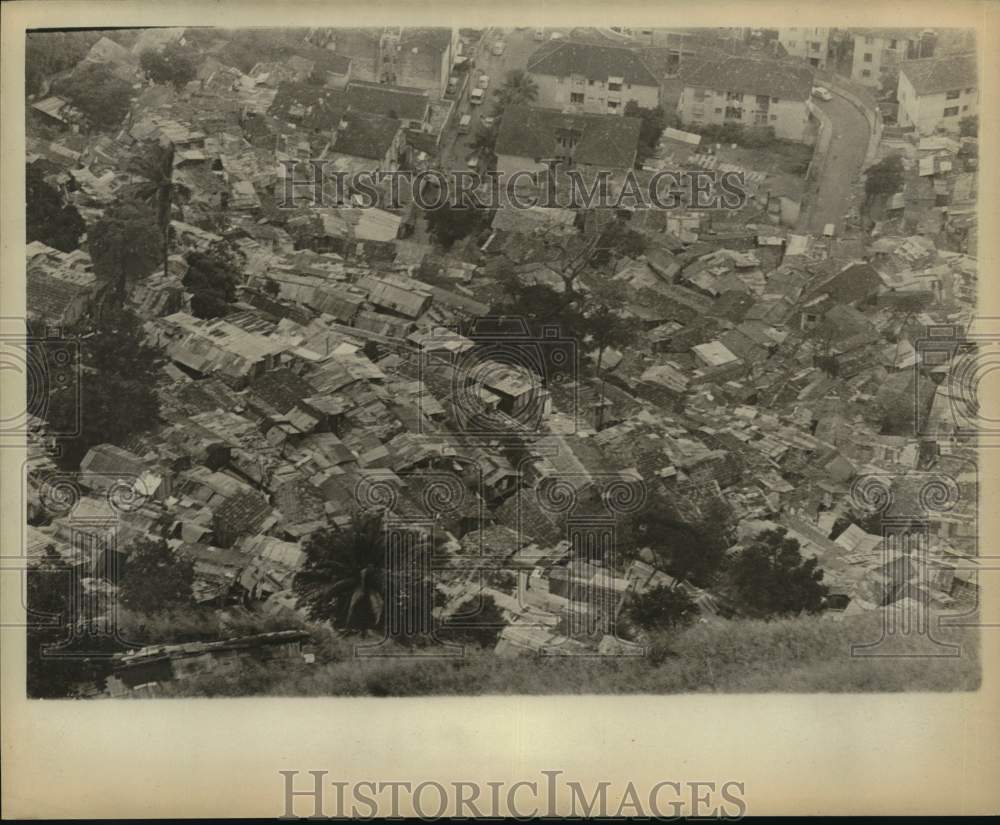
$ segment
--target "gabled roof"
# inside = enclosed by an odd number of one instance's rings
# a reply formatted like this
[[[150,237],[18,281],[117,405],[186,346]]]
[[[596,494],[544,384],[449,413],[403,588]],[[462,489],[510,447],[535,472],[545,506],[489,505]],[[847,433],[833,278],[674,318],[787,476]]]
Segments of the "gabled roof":
[[[975,55],[970,53],[908,61],[901,64],[900,70],[913,86],[916,94],[920,96],[973,87],[977,87],[977,71]]]
[[[358,111],[406,120],[424,121],[430,101],[425,90],[360,81],[353,81],[348,84],[346,98],[352,108]]]
[[[627,48],[559,40],[542,45],[529,59],[527,70],[531,73],[561,77],[581,75],[594,80],[606,81],[610,77],[621,77],[624,84],[659,87],[659,82],[656,76],[636,51]]]
[[[509,106],[502,121],[495,148],[496,154],[532,158],[543,158],[557,156],[557,135],[562,130],[573,130],[581,133],[573,155],[575,163],[610,169],[628,169],[634,165],[641,125],[640,119],[615,115],[563,113],[554,110],[520,106]]]
[[[779,99],[806,101],[810,97],[813,80],[813,71],[806,66],[766,60],[730,56],[724,58],[705,60],[690,66],[686,71],[682,65],[681,76],[685,87],[703,88],[773,97]]]

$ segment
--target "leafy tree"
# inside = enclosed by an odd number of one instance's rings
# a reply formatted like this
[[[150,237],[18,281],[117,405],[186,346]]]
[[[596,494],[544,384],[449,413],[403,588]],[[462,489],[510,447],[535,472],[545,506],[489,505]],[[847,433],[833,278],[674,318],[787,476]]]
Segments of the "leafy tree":
[[[722,565],[725,556],[728,515],[721,503],[709,506],[701,521],[693,523],[684,519],[672,502],[663,497],[658,497],[624,525],[623,553],[625,562],[638,548],[650,547],[656,559],[656,566],[676,577],[704,587],[712,584]]]
[[[72,76],[60,84],[59,92],[87,117],[88,121],[99,129],[110,130],[118,127],[129,110],[132,89],[129,83],[115,76],[107,65],[87,62],[74,72]]]
[[[65,373],[79,377],[79,385],[46,386],[35,391],[48,394],[45,400],[46,418],[53,432],[78,434],[60,440],[59,462],[64,466],[74,469],[92,446],[108,442],[121,445],[131,436],[154,426],[158,418],[159,404],[150,380],[159,354],[143,343],[140,324],[133,314],[123,311],[102,314],[99,329],[78,338],[78,363],[67,368]]]
[[[414,630],[429,629],[433,591],[433,583],[423,576],[420,554],[428,552],[426,545],[418,540],[398,548],[391,565],[387,565],[386,532],[382,516],[376,513],[365,513],[355,517],[348,527],[333,531],[326,530],[315,533],[305,548],[306,561],[294,580],[293,589],[313,620],[330,622],[342,633],[361,633],[386,627],[387,612],[394,619],[387,631],[404,643],[413,638]]]
[[[979,119],[977,115],[969,115],[960,119],[959,124],[959,133],[961,137],[978,137]]]
[[[508,73],[504,82],[496,91],[497,102],[496,110],[499,115],[510,105],[524,105],[536,102],[538,95],[538,86],[529,73],[523,69],[514,69]]]
[[[438,209],[428,210],[427,215],[428,229],[437,242],[446,249],[450,249],[456,241],[465,238],[478,232],[485,226],[486,214],[484,210],[471,207],[452,204],[448,203]]]
[[[635,117],[641,119],[637,160],[637,165],[641,166],[642,161],[654,154],[662,134],[668,124],[666,115],[662,107],[649,108],[641,107],[635,100],[629,100],[625,107],[624,114],[628,117]]]
[[[493,166],[496,161],[496,155],[495,150],[498,133],[498,129],[497,122],[495,121],[490,127],[482,126],[478,129],[470,145],[473,150],[486,160],[488,166]]]
[[[91,47],[101,36],[100,32],[89,30],[60,32],[27,32],[25,40],[25,72],[26,94],[31,95],[42,92],[49,77],[74,66],[84,58]]]
[[[903,165],[902,158],[898,155],[891,155],[867,169],[865,185],[866,201],[869,202],[878,196],[885,196],[894,194],[903,188]]]
[[[146,75],[153,83],[160,84],[170,83],[179,88],[195,79],[197,72],[190,50],[183,47],[173,42],[160,50],[147,50],[140,55],[140,67]]]
[[[183,280],[185,287],[193,293],[191,304],[193,314],[201,318],[213,318],[225,314],[228,304],[235,299],[236,287],[240,280],[237,258],[226,246],[217,245],[204,252],[198,251],[189,253],[187,257],[188,269]]]
[[[121,306],[124,302],[129,284],[149,275],[155,268],[162,250],[162,239],[155,212],[144,204],[127,202],[108,211],[97,223],[89,234],[88,245],[93,262],[95,273],[114,305]]]
[[[797,614],[803,611],[814,613],[821,610],[828,590],[822,583],[824,573],[815,558],[803,559],[798,540],[788,537],[785,528],[764,531],[734,559],[730,573],[733,590],[741,609],[752,616],[763,617]]]
[[[124,575],[119,586],[118,600],[125,608],[146,613],[155,613],[189,604],[192,599],[192,587],[194,576],[193,562],[176,555],[163,540],[141,540],[132,547],[126,563]]]
[[[633,596],[626,607],[627,618],[636,626],[648,631],[667,629],[690,623],[697,615],[697,607],[685,590],[676,586],[659,585],[641,594]]]
[[[27,164],[26,169],[26,241],[30,243],[37,240],[65,252],[70,252],[78,248],[81,236],[86,232],[86,226],[75,206],[65,203],[61,193],[54,187],[45,181],[42,171],[35,164]]]
[[[637,258],[644,254],[646,249],[646,242],[642,234],[630,228],[627,224],[627,220],[617,218],[605,226],[598,237],[593,253],[588,263],[595,267],[605,267],[615,263],[618,259],[623,257]]]
[[[130,160],[128,167],[130,173],[139,177],[140,181],[130,187],[129,194],[137,200],[150,206],[155,209],[157,223],[162,239],[162,252],[163,274],[167,275],[168,267],[171,213],[175,197],[186,192],[187,188],[173,180],[175,148],[172,142],[162,144],[149,144],[144,151]]]
[[[441,638],[454,643],[473,645],[490,649],[495,647],[505,624],[502,613],[491,596],[483,596],[470,599],[462,603],[440,631]]]

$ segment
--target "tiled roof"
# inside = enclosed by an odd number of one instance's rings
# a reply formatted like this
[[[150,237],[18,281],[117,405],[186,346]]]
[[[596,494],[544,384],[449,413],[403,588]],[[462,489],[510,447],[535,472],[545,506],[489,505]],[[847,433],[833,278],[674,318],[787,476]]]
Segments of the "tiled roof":
[[[728,91],[802,101],[809,100],[813,81],[813,73],[810,68],[767,60],[761,60],[739,57],[726,57],[720,59],[704,60],[687,68],[682,67],[681,74],[685,87],[704,88],[722,91]]]
[[[429,98],[424,90],[414,89],[360,81],[353,81],[348,85],[346,98],[350,106],[358,111],[407,120],[424,120],[429,104]]]
[[[50,275],[39,270],[30,272],[26,286],[26,303],[29,316],[54,322],[63,322],[66,311],[77,302],[89,296],[91,289]]]
[[[912,84],[917,95],[929,95],[977,86],[977,70],[975,54],[960,54],[941,57],[916,60],[902,63],[900,70]]]
[[[532,158],[554,157],[557,153],[557,132],[565,128],[581,132],[573,157],[576,163],[611,169],[627,169],[633,166],[636,154],[641,123],[638,118],[596,114],[565,114],[553,110],[521,106],[507,107],[496,143],[496,154]]]
[[[622,77],[624,84],[659,87],[659,81],[650,68],[633,49],[560,40],[548,43],[538,49],[528,61],[528,71],[535,74],[565,77],[572,75],[581,75],[594,80],[606,81],[610,77]]]
[[[355,157],[379,160],[384,158],[401,127],[400,120],[379,115],[353,111],[345,116],[347,127],[343,129],[338,129],[335,141],[332,148],[334,152]]]

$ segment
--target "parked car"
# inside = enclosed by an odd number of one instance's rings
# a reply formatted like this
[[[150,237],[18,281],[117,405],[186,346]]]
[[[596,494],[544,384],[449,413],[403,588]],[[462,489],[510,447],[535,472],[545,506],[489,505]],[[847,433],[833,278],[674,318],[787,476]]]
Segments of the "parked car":
[[[458,134],[466,134],[470,131],[471,123],[471,114],[465,114],[461,116],[458,126]]]
[[[483,89],[478,87],[471,90],[469,96],[470,103],[473,105],[477,105],[483,102],[485,93]]]
[[[542,28],[536,28],[534,35],[534,39],[537,41],[545,41],[545,30]]]
[[[826,88],[821,86],[817,86],[812,89],[812,94],[820,99],[824,101],[828,101],[832,100],[832,95]]]
[[[823,233],[824,237],[834,237],[835,233],[835,223],[829,223],[824,226]]]
[[[477,84],[479,89],[485,90],[488,88],[490,79],[488,75],[483,74],[480,77]]]
[[[477,169],[479,165],[480,160],[478,154],[472,154],[467,158],[466,163],[466,167],[473,169]]]
[[[447,89],[448,92],[454,92],[457,87],[458,83],[458,77],[455,75],[451,75],[448,80]]]
[[[558,40],[563,38],[563,33],[555,31],[550,34],[549,40]]]
[[[505,48],[505,44],[503,40],[497,40],[493,43],[492,50],[492,55],[499,56],[503,55]]]

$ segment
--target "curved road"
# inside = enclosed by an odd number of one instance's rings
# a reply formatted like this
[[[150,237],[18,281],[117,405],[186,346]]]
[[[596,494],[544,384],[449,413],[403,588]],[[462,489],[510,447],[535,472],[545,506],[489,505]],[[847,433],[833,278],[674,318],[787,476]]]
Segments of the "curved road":
[[[814,99],[815,103],[830,117],[833,131],[828,156],[818,182],[818,191],[800,226],[801,231],[816,234],[820,234],[827,223],[834,223],[838,235],[843,228],[844,217],[852,205],[852,188],[858,183],[867,150],[870,133],[867,120],[857,108],[834,92],[832,100],[825,102]]]

